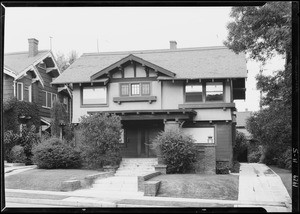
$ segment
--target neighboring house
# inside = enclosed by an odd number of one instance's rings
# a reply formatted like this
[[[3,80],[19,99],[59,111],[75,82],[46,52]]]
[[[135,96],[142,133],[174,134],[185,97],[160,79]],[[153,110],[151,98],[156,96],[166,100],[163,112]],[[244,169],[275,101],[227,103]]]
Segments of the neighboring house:
[[[251,139],[251,135],[246,129],[246,120],[250,117],[252,112],[248,111],[244,111],[246,112],[236,112],[236,130],[246,135],[247,140],[250,140]]]
[[[225,47],[185,48],[177,49],[176,41],[170,41],[170,49],[164,50],[154,50],[119,52],[93,53],[84,54],[57,78],[51,83],[55,85],[71,84],[73,88],[73,123],[78,123],[81,116],[98,112],[114,113],[121,116],[123,127],[123,148],[122,153],[123,157],[149,157],[156,156],[149,145],[158,132],[175,126],[181,127],[184,132],[193,136],[199,146],[199,154],[205,164],[198,171],[215,171],[216,162],[225,162],[230,165],[232,161],[232,145],[234,141],[235,125],[233,121],[233,113],[235,106],[233,99],[245,99],[245,79],[247,75],[245,54],[238,55]]]
[[[29,45],[29,49],[28,51],[13,53],[8,53],[4,55],[3,89],[3,100],[5,101],[11,97],[15,97],[19,100],[36,103],[39,109],[39,113],[41,117],[41,130],[45,130],[50,127],[50,110],[53,106],[53,102],[57,99],[64,103],[71,120],[71,91],[65,84],[60,87],[56,85],[51,85],[50,83],[61,74],[54,57],[51,51],[47,50],[38,50],[38,40],[32,38],[28,39]]]

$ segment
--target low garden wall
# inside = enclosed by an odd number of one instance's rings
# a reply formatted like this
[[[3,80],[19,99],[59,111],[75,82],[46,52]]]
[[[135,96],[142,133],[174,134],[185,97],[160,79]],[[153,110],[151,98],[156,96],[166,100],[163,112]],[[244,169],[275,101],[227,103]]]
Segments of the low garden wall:
[[[154,172],[152,173],[147,174],[140,176],[138,176],[138,191],[143,192],[145,189],[145,182],[148,180],[161,174],[161,172]]]

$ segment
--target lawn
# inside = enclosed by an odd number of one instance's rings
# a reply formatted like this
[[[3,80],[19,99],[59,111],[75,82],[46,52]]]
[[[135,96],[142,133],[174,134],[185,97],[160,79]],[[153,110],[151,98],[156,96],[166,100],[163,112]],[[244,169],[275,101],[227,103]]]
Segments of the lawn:
[[[269,166],[275,173],[279,175],[290,196],[291,198],[292,196],[292,172],[289,170],[284,169],[276,167],[277,166]]]
[[[162,181],[157,197],[174,197],[189,198],[208,199],[231,200],[238,200],[238,195],[239,177],[235,175],[214,175],[192,174],[170,174],[166,175],[162,175],[155,177],[149,180],[158,180]]]
[[[71,180],[69,179],[83,180],[85,176],[95,174],[100,172],[93,170],[71,169],[54,169],[50,170],[42,169],[33,169],[26,171],[20,173],[5,177],[5,188],[12,189],[35,190],[56,191],[60,191],[61,183],[62,181]]]

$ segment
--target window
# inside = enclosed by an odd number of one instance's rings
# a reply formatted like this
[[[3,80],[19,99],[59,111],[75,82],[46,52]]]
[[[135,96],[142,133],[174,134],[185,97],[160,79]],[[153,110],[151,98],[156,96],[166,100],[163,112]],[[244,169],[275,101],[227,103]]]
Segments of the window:
[[[124,144],[125,142],[124,137],[125,139],[124,135],[125,135],[124,129],[121,129],[120,134],[120,140],[121,138],[120,143]]]
[[[141,94],[144,95],[150,95],[150,83],[141,83]]]
[[[196,141],[195,143],[213,143],[215,142],[214,135],[214,127],[194,127],[190,128],[184,128],[182,129],[185,134],[192,135],[193,137]]]
[[[32,85],[28,86],[28,101],[31,102],[32,102]]]
[[[202,84],[197,84],[199,85],[194,84],[192,85],[186,85],[185,89],[186,93],[186,102],[202,102],[203,98],[203,89]]]
[[[17,85],[17,99],[19,100],[23,100],[23,83],[18,82]]]
[[[206,101],[223,101],[223,83],[221,82],[208,82],[210,83],[206,83]]]
[[[82,103],[83,105],[88,104],[106,104],[106,87],[104,86],[100,86],[96,87],[84,87],[83,90],[82,99]]]
[[[129,84],[122,84],[120,85],[121,89],[121,96],[129,96]]]
[[[50,92],[42,91],[42,107],[48,108],[52,108],[53,106],[54,101],[57,100],[57,94],[52,93]]]
[[[65,107],[67,113],[68,111],[68,98],[66,97],[63,98],[63,103]]]
[[[140,84],[138,83],[133,83],[135,84],[131,84],[131,95],[140,95]]]

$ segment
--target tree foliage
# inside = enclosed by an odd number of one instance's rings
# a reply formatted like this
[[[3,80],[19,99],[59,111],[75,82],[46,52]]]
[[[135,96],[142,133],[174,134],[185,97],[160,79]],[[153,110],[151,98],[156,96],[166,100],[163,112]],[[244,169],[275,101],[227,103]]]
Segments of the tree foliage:
[[[257,88],[265,94],[262,100],[263,109],[251,116],[247,122],[247,129],[258,142],[265,147],[264,151],[271,151],[271,146],[277,150],[270,156],[281,156],[291,144],[292,114],[291,115],[292,97],[292,85],[291,52],[291,32],[292,28],[291,23],[291,2],[268,2],[262,6],[256,7],[233,7],[230,16],[234,19],[227,27],[229,31],[228,37],[224,44],[236,53],[244,52],[248,54],[250,58],[257,60],[264,64],[267,60],[272,58],[276,54],[283,55],[286,61],[284,70],[275,71],[273,76],[257,75]]]
[[[65,108],[63,103],[62,103],[57,100],[53,104],[53,106],[51,110],[51,135],[58,138],[60,135],[60,130],[61,124],[68,124],[68,115]]]
[[[82,116],[80,121],[79,128],[82,134],[81,150],[84,163],[87,168],[99,169],[106,165],[118,165],[121,160],[120,148],[121,132],[121,121],[120,116],[97,113],[96,114],[90,115]]]
[[[75,61],[78,57],[78,53],[74,50],[73,50],[68,54],[70,55],[66,56],[62,53],[58,53],[56,57],[56,60],[59,68],[62,72],[68,68],[71,64],[75,62]]]

